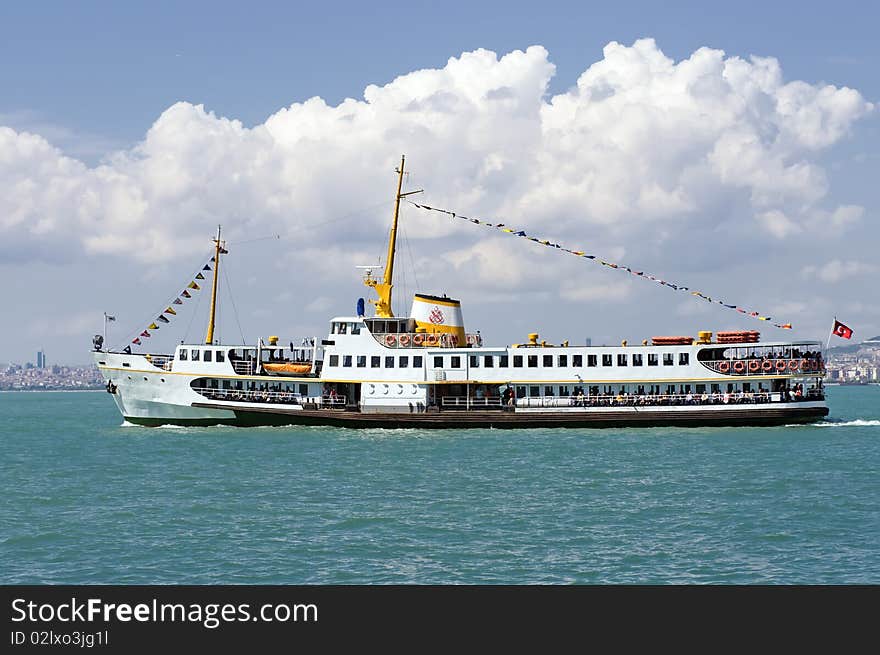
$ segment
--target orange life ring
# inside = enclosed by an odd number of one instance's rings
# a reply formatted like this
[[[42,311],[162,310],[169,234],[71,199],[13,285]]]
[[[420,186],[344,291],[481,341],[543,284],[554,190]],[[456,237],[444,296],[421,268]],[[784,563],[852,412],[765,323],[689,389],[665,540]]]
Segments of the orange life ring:
[[[413,337],[412,341],[415,346],[421,346],[425,339],[425,338],[424,334],[420,333],[416,333]]]
[[[745,368],[745,363],[742,361],[736,361],[733,365],[733,369],[735,373],[740,373],[744,372]]]
[[[759,362],[756,360],[753,360],[749,361],[748,366],[749,372],[756,372],[759,370],[760,366]]]
[[[399,342],[401,346],[408,346],[410,342],[410,336],[407,334],[402,334],[399,338]]]
[[[457,334],[450,334],[450,339],[452,346],[457,346],[458,344],[458,338]]]
[[[795,359],[791,359],[790,361],[789,359],[787,366],[790,371],[794,371],[798,369],[799,365],[799,361]]]
[[[727,361],[723,361],[719,364],[718,368],[719,372],[723,373],[727,373],[729,371],[730,367],[730,363]]]
[[[813,370],[813,364],[812,360],[807,359],[803,359],[802,364],[802,370],[806,371],[810,371]]]
[[[779,359],[778,361],[777,359],[775,366],[777,371],[779,372],[783,372],[786,370],[787,366],[785,360]]]
[[[395,335],[391,334],[387,334],[385,338],[385,345],[391,347],[395,345],[397,340]]]
[[[430,334],[426,336],[425,344],[429,346],[433,346],[437,344],[438,339],[436,334]]]
[[[772,362],[768,360],[764,360],[762,363],[761,367],[764,372],[768,372],[772,370],[773,366]]]
[[[474,345],[475,341],[474,339],[474,335],[470,334],[466,334],[466,343],[469,345]]]

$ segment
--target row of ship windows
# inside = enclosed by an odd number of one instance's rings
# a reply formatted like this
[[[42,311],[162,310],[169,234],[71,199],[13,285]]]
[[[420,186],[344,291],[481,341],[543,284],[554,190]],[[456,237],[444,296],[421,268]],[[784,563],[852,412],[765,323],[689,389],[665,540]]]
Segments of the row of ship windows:
[[[600,395],[629,394],[686,394],[694,392],[699,394],[711,392],[720,393],[725,390],[731,393],[739,391],[748,392],[756,391],[762,393],[769,392],[761,385],[754,389],[751,383],[745,382],[740,385],[735,383],[720,384],[640,385],[607,385],[573,386],[566,385],[526,386],[516,385],[515,390],[517,398],[532,397],[552,397],[557,395],[563,397],[577,394],[579,391],[592,396]]]
[[[218,362],[225,362],[225,353],[223,350],[199,349],[191,349],[189,352],[189,357],[190,361],[199,361],[201,356],[202,361],[209,362],[215,361]],[[178,361],[187,361],[188,357],[186,348],[181,348],[178,352]]]
[[[562,367],[571,366],[579,369],[584,366],[584,355],[512,355],[512,364],[514,368]],[[370,356],[369,361],[369,368],[408,368],[412,359],[412,368],[421,368],[423,364],[423,356],[384,356],[384,365],[382,356]],[[661,360],[658,353],[650,353],[645,356],[641,354],[617,354],[616,365],[622,367],[629,366],[658,366]],[[470,368],[510,368],[510,356],[472,355],[468,358]],[[329,356],[328,367],[339,367],[341,362],[341,367],[368,367],[368,356],[338,355],[334,354]],[[448,358],[448,368],[454,369],[462,368],[465,355],[438,356],[431,357],[434,368],[444,368],[444,363]],[[665,366],[675,365],[675,353],[663,353],[661,363]],[[615,366],[614,355],[604,353],[600,362],[603,367]],[[598,355],[586,355],[586,367],[598,367],[600,359]],[[689,365],[689,352],[678,353],[678,365]]]

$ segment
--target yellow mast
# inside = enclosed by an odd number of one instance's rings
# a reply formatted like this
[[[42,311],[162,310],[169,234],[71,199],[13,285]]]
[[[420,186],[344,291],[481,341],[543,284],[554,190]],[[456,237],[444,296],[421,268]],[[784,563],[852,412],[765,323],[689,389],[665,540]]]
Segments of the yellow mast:
[[[396,238],[399,215],[400,201],[405,196],[421,192],[421,190],[401,193],[404,174],[405,156],[402,154],[400,166],[396,171],[399,175],[392,225],[390,233],[386,263],[383,278],[381,283],[368,274],[364,280],[364,284],[374,289],[378,296],[378,300],[370,300],[376,307],[376,318],[390,318],[394,317],[391,306],[393,269],[396,250]]]
[[[205,340],[205,344],[213,344],[216,312],[217,290],[221,250],[221,245],[220,236],[222,227],[218,225],[218,229],[217,236],[215,240],[215,253],[210,312],[209,321]]]

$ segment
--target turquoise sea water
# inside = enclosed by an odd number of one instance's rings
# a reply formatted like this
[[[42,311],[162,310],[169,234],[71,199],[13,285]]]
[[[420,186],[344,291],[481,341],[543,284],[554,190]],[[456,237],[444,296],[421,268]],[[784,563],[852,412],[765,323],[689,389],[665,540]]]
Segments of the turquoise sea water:
[[[329,428],[126,428],[107,393],[0,393],[0,481],[0,583],[292,583],[880,583],[880,387],[829,388],[830,420],[815,425],[772,428],[467,431],[357,430]]]

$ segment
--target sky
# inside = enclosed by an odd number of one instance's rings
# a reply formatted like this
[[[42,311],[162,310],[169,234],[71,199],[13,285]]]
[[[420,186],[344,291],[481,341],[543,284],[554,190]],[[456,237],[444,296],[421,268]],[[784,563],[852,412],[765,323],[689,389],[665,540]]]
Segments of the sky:
[[[50,363],[85,364],[93,335],[102,331],[104,311],[116,316],[108,342],[124,346],[168,307],[206,262],[218,223],[229,243],[221,275],[219,338],[228,343],[279,334],[283,342],[324,334],[331,316],[352,314],[358,297],[370,297],[355,266],[377,264],[384,255],[400,156],[407,156],[406,190],[425,189],[413,200],[517,229],[773,318],[769,323],[635,275],[494,230],[404,205],[395,277],[394,311],[405,316],[413,291],[460,297],[468,331],[479,329],[489,345],[522,342],[532,331],[551,342],[636,343],[653,335],[758,328],[766,339],[826,339],[835,316],[855,330],[855,340],[880,334],[877,245],[880,241],[880,52],[877,7],[857,2],[618,3],[482,2],[406,3],[155,2],[3,3],[0,10],[0,248],[0,361],[31,362],[42,347]],[[140,349],[158,353],[205,337],[205,285]]]

